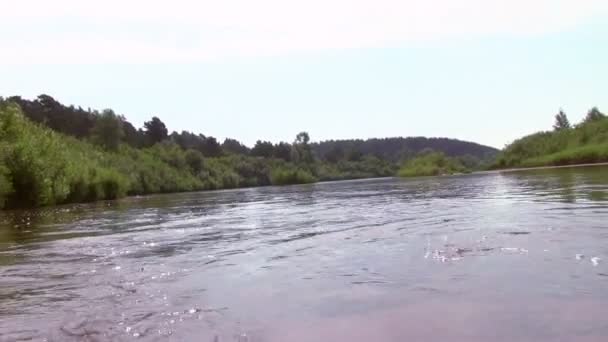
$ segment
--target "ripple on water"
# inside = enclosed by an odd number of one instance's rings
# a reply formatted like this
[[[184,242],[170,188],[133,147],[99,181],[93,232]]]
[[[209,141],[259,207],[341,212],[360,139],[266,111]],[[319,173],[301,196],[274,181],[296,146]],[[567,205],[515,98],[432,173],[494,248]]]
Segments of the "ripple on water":
[[[0,218],[7,223],[0,227],[0,316],[0,337],[65,341],[102,340],[152,340],[255,341],[256,323],[269,330],[290,322],[297,333],[315,332],[319,325],[306,325],[307,320],[322,319],[335,331],[342,325],[350,328],[354,340],[376,325],[404,340],[430,340],[443,329],[449,332],[444,339],[483,341],[500,329],[508,340],[532,340],[546,325],[564,330],[563,340],[576,340],[570,332],[605,332],[598,323],[601,311],[585,310],[598,304],[605,308],[605,234],[603,228],[608,218],[605,203],[594,202],[587,191],[602,191],[597,186],[585,188],[577,184],[599,182],[593,177],[569,181],[567,175],[494,175],[413,180],[388,180],[184,194],[125,200],[111,208],[82,205],[75,211],[59,211],[37,216]],[[526,311],[528,307],[545,307],[542,301],[558,291],[565,307],[589,298],[591,303],[571,312],[587,312],[572,322],[562,310]],[[438,296],[443,301],[428,311],[447,313],[434,322],[415,302],[432,303]],[[394,325],[380,319],[385,311],[418,308],[413,315],[398,315]],[[477,303],[497,303],[488,314],[474,314]],[[439,326],[427,335],[409,335],[412,330],[427,326]],[[366,324],[352,324],[354,312]],[[606,188],[608,178],[595,185]]]

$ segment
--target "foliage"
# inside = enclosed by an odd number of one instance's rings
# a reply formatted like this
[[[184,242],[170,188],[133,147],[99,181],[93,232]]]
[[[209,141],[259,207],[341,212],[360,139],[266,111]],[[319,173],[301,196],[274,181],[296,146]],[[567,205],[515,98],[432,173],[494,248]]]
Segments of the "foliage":
[[[238,154],[247,155],[250,153],[250,149],[246,146],[241,143],[237,140],[229,138],[226,138],[222,144],[221,145],[222,152],[228,154]]]
[[[0,208],[3,207],[9,195],[13,194],[12,182],[11,184],[9,170],[4,166],[0,164]]]
[[[308,170],[280,159],[251,157],[237,154],[205,159],[200,151],[192,149],[185,150],[171,140],[165,140],[148,148],[137,149],[121,143],[115,150],[108,150],[96,144],[66,136],[34,123],[24,117],[17,105],[3,102],[0,109],[0,207],[32,207],[71,202],[78,202],[120,198],[126,195],[140,195],[154,193],[216,189],[279,184],[308,183],[316,180]]]
[[[479,165],[480,156],[491,156],[495,150],[484,146],[446,139],[407,138],[331,141],[312,144],[308,133],[302,132],[296,136],[293,143],[260,141],[251,149],[234,139],[227,139],[220,145],[215,137],[183,131],[169,134],[165,125],[157,116],[145,123],[144,128],[136,128],[124,117],[108,109],[101,112],[63,105],[48,95],[41,95],[33,101],[11,96],[7,101],[0,98],[0,207],[32,207],[64,203],[114,199],[129,195],[233,188],[238,187],[308,183],[317,181],[392,176],[396,174],[400,161],[409,159],[425,148],[439,146],[458,156],[468,165]]]
[[[526,160],[521,166],[530,167],[550,165],[559,166],[576,164],[599,163],[608,161],[608,144],[599,144],[597,145],[587,145],[563,150],[555,153]]]
[[[595,162],[604,162],[608,161],[606,149],[608,142],[608,118],[594,114],[587,116],[583,122],[570,129],[561,129],[550,132],[540,132],[526,136],[515,141],[504,149],[492,166],[494,168],[522,167],[556,165],[566,165]],[[593,108],[589,113],[595,112]]]
[[[318,143],[312,143],[311,146],[313,153],[317,158],[331,163],[335,163],[342,160],[356,161],[367,155],[372,155],[389,162],[398,163],[416,156],[425,148],[429,148],[435,151],[442,152],[450,157],[470,155],[480,160],[485,161],[491,160],[498,154],[498,150],[490,147],[454,139],[442,138],[409,137],[407,138],[391,138],[359,140],[329,140]]]
[[[272,171],[271,176],[271,183],[274,185],[300,184],[307,183],[313,183],[318,180],[307,170],[299,168],[286,168],[282,167],[276,169]]]
[[[404,177],[429,176],[448,175],[453,174],[470,172],[470,170],[463,166],[459,160],[455,158],[451,158],[440,152],[427,152],[405,163],[403,167],[399,171],[399,176]]]
[[[292,146],[290,144],[283,142],[278,143],[280,144],[275,145],[273,153],[273,157],[279,159],[281,159],[288,162],[291,161],[292,150]]]
[[[559,131],[557,130],[561,130],[570,129],[571,127],[569,120],[563,110],[560,109],[559,113],[555,116],[555,122],[553,126],[554,130]]]
[[[254,146],[251,151],[251,155],[260,157],[264,157],[269,158],[273,156],[274,152],[274,146],[271,142],[258,140]]]
[[[318,162],[317,168],[318,178],[322,180],[337,180],[356,179],[380,177],[387,177],[394,176],[397,171],[397,165],[370,155],[364,157],[359,161],[355,161],[341,160],[335,163]]]
[[[151,120],[144,123],[145,131],[146,137],[147,135],[148,140],[151,145],[155,144],[167,139],[168,135],[168,131],[164,123],[157,117],[153,117]]]
[[[478,144],[445,138],[427,138],[421,137],[354,140],[330,140],[317,143],[310,143],[310,137],[305,131],[296,138],[295,145],[283,142],[273,145],[272,157],[288,161],[300,162],[302,158],[308,162],[314,159],[318,159],[332,163],[337,163],[341,160],[358,162],[366,155],[374,156],[392,163],[398,163],[416,156],[422,149],[427,148],[442,152],[451,157],[469,155],[484,161],[490,160],[498,153],[496,149]],[[145,124],[145,129],[137,129],[121,115],[116,115],[121,122],[123,133],[121,141],[134,148],[148,147],[168,139],[172,140],[183,149],[193,149],[199,151],[206,157],[219,157],[225,154],[249,155],[249,148],[236,140],[228,138],[220,145],[214,137],[184,131],[180,133],[174,132],[167,136],[166,125],[158,118],[153,118]],[[41,95],[34,100],[27,100],[17,96],[11,97],[7,100],[19,104],[27,118],[37,123],[43,124],[57,132],[80,138],[91,138],[91,131],[102,114],[90,109],[85,110],[80,107],[66,106],[47,95]],[[302,144],[310,146],[302,152]],[[264,151],[264,157],[269,154]]]
[[[204,159],[202,154],[198,151],[190,149],[188,149],[185,153],[185,161],[188,166],[190,170],[194,175],[198,175],[202,170],[203,172],[204,164]]]
[[[48,95],[43,94],[31,101],[23,99],[18,96],[9,97],[7,100],[17,104],[21,107],[27,118],[36,123],[44,124],[55,131],[68,135],[80,138],[83,138],[88,136],[95,123],[97,114],[89,109],[86,111],[79,107],[69,106],[64,106]]]
[[[311,164],[314,160],[314,159],[311,147],[309,143],[310,139],[308,132],[301,132],[297,135],[293,145],[291,158],[294,162],[304,164]]]
[[[217,157],[222,155],[222,148],[214,137],[207,137],[201,134],[196,134],[186,131],[182,131],[181,133],[173,132],[170,137],[172,141],[176,143],[183,149],[192,149],[196,150],[200,152],[206,157]]]
[[[0,191],[7,207],[31,207],[78,201],[88,201],[119,198],[127,194],[141,194],[161,192],[194,190],[202,188],[202,183],[188,172],[179,170],[171,166],[162,158],[167,158],[162,149],[136,150],[127,146],[122,146],[115,152],[105,151],[89,143],[61,135],[31,122],[24,117],[17,106],[10,104],[3,104],[0,109],[0,143],[2,147],[0,155]]]
[[[604,119],[606,116],[602,112],[601,113],[597,107],[592,107],[588,112],[583,122],[584,123],[588,123]]]
[[[112,110],[106,108],[97,119],[91,133],[93,141],[106,149],[114,151],[117,150],[122,138],[123,138],[124,134],[121,121]]]

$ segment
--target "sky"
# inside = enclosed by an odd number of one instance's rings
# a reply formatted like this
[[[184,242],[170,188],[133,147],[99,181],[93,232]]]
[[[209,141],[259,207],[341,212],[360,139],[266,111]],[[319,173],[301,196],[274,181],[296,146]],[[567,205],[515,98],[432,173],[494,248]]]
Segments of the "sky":
[[[299,131],[308,131],[312,140],[405,136],[441,136],[473,141],[499,148],[524,135],[551,128],[553,117],[561,107],[577,123],[593,105],[608,113],[608,94],[604,85],[608,77],[608,1],[604,0],[261,0],[174,0],[170,1],[138,0],[0,0],[0,96],[20,95],[28,99],[46,93],[63,103],[98,109],[112,108],[138,126],[155,115],[161,118],[171,130],[186,130],[222,138],[233,137],[251,146],[259,139],[291,142]]]

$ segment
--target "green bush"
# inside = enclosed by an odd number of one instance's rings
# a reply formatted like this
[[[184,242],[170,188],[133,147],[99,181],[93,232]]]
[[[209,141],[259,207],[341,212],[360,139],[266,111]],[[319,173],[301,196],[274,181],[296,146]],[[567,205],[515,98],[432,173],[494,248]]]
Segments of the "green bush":
[[[8,169],[2,165],[0,165],[0,207],[1,209],[4,205],[9,195],[13,194],[13,189],[12,184],[10,179],[10,175]]]
[[[74,175],[71,171],[72,163],[69,158],[66,147],[57,134],[49,130],[42,129],[27,121],[15,106],[8,105],[0,113],[3,140],[5,144],[2,163],[11,175],[13,192],[7,200],[20,206],[39,206],[60,203],[68,197],[70,188],[69,179]]]
[[[272,171],[270,178],[273,185],[303,184],[316,182],[315,178],[309,171],[298,168],[291,168],[281,167]]]
[[[540,132],[519,139],[508,145],[498,157],[492,168],[525,167],[535,166],[568,165],[574,164],[604,162],[608,161],[608,118],[598,118],[598,119],[585,122],[571,129],[565,129],[549,132]]]
[[[446,157],[442,152],[429,152],[408,161],[404,165],[399,171],[399,177],[433,176],[446,175],[470,172],[470,170],[463,166],[459,159]]]
[[[319,180],[330,180],[388,176],[394,175],[397,169],[395,164],[370,155],[362,155],[355,160],[341,160],[336,163],[322,162],[314,158],[306,134],[300,134],[297,148],[287,148],[286,151],[295,155],[281,158],[251,156],[240,154],[230,154],[204,158],[200,150],[185,149],[172,140],[167,139],[147,148],[138,148],[125,144],[122,139],[125,126],[121,118],[109,111],[104,112],[89,135],[68,136],[44,126],[44,121],[34,123],[25,117],[18,106],[0,99],[0,207],[33,207],[65,203],[113,199],[129,195],[135,195],[255,186],[309,183]]]
[[[34,207],[62,203],[114,199],[130,194],[145,194],[161,192],[188,191],[203,189],[203,182],[189,171],[184,152],[173,145],[163,145],[145,150],[139,150],[122,145],[115,152],[105,151],[95,145],[56,133],[47,128],[31,122],[24,117],[17,106],[4,103],[0,108],[0,201],[2,206],[17,207]]]
[[[101,198],[107,200],[115,199],[123,197],[128,193],[129,183],[127,178],[115,170],[107,169],[102,169],[97,175],[96,179],[94,179],[94,183],[99,184],[99,188],[102,192],[98,198]]]

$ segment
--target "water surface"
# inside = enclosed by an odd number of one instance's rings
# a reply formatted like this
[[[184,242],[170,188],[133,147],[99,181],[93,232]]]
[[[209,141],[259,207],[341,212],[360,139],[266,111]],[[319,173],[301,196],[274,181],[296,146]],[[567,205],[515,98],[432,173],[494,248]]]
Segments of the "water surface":
[[[368,180],[131,198],[119,201],[0,213],[0,341],[30,340],[49,341],[447,341],[608,341],[608,167],[592,167],[512,173],[500,173],[438,178]]]

